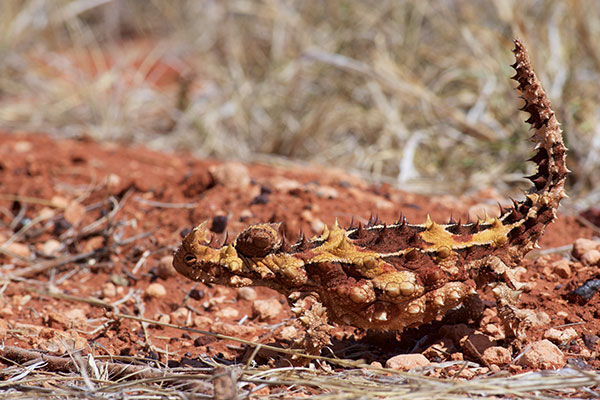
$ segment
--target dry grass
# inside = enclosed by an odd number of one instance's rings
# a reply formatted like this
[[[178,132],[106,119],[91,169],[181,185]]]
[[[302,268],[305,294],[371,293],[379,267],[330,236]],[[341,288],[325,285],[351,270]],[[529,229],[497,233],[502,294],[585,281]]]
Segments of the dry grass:
[[[388,399],[428,399],[499,398],[552,399],[568,397],[599,397],[600,377],[597,372],[587,371],[567,367],[559,371],[545,371],[516,375],[480,376],[470,380],[464,378],[440,379],[426,376],[431,372],[463,366],[456,375],[460,376],[463,370],[475,375],[480,367],[476,363],[458,361],[433,364],[418,371],[406,373],[349,360],[314,357],[316,363],[310,368],[273,368],[252,366],[252,360],[246,365],[227,365],[206,357],[202,359],[204,366],[191,368],[171,368],[162,363],[137,357],[99,356],[88,355],[85,359],[80,353],[70,353],[69,357],[48,356],[29,350],[2,345],[0,355],[5,364],[15,364],[0,371],[0,393],[13,399],[28,398],[92,398],[170,398],[178,399],[197,398],[231,399],[244,398],[293,398],[310,396],[323,399],[383,398]],[[213,333],[183,327],[179,329],[218,337],[286,353],[294,352]],[[118,318],[131,318],[170,327],[174,325],[119,314]]]
[[[530,146],[525,140],[527,127],[517,109],[519,102],[509,83],[512,37],[521,37],[530,48],[534,64],[553,101],[565,129],[573,172],[570,193],[597,202],[600,137],[598,102],[600,76],[600,48],[596,40],[600,29],[600,11],[593,0],[524,2],[501,0],[484,4],[459,0],[430,3],[414,0],[361,2],[336,0],[318,4],[299,1],[181,1],[165,2],[89,0],[44,2],[7,0],[0,4],[0,125],[7,130],[47,131],[63,136],[89,135],[98,139],[138,142],[161,149],[186,148],[201,156],[255,160],[293,159],[338,166],[415,190],[460,192],[489,185],[505,190],[521,178]],[[181,75],[177,85],[157,85],[167,65]]]

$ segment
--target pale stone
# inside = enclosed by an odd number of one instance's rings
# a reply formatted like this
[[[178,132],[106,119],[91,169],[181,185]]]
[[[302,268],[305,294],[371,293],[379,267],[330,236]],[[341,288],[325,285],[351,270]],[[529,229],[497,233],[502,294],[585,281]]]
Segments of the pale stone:
[[[220,318],[236,318],[239,316],[239,312],[240,311],[235,308],[231,307],[226,307],[216,312],[215,315]]]
[[[523,315],[525,320],[533,327],[539,327],[548,326],[552,320],[547,313],[543,311],[537,311],[525,309],[524,310],[520,310]]]
[[[316,188],[315,194],[320,198],[334,199],[338,197],[339,197],[339,195],[338,191],[334,188],[330,186],[320,186]]]
[[[51,200],[52,204],[57,208],[66,209],[69,203],[69,200],[61,196],[57,195],[56,195],[51,198]]]
[[[106,178],[106,186],[108,190],[112,193],[112,192],[120,187],[122,179],[117,175],[113,173],[110,173]]]
[[[13,309],[9,306],[6,306],[0,309],[0,317],[1,319],[5,319],[10,317],[14,315]]]
[[[497,365],[501,366],[510,364],[511,360],[511,354],[509,350],[503,347],[497,346],[493,346],[486,348],[482,354],[482,359],[486,364],[491,365]]]
[[[42,251],[45,255],[52,256],[56,256],[61,246],[61,244],[58,240],[52,239],[50,239],[45,242],[44,243],[42,247]]]
[[[193,322],[194,327],[202,329],[205,329],[209,327],[213,324],[214,320],[212,318],[205,316],[198,316],[194,317]]]
[[[51,312],[47,314],[47,319],[51,324],[58,323],[62,328],[67,329],[71,329],[75,328],[79,329],[84,328],[87,324],[87,318],[84,311],[82,309],[74,308],[59,312]]]
[[[297,328],[291,325],[289,325],[284,327],[281,331],[280,335],[282,340],[287,341],[292,341],[298,338],[299,333]]]
[[[325,224],[322,220],[318,218],[315,218],[311,221],[310,226],[311,224],[311,229],[314,233],[321,234],[324,230],[326,225]]]
[[[566,344],[570,342],[578,337],[577,331],[572,328],[568,328],[564,330],[560,330],[555,328],[549,328],[544,334],[544,338],[550,340],[555,343],[560,344]]]
[[[170,315],[166,314],[160,314],[154,319],[160,322],[165,324],[169,324],[171,322],[171,318]]]
[[[421,354],[401,354],[391,358],[386,361],[386,368],[403,371],[408,371],[417,368],[424,367],[430,365],[430,361],[426,357]]]
[[[238,162],[227,162],[219,165],[209,167],[209,171],[213,178],[216,184],[218,184],[227,188],[242,189],[249,187],[251,181],[248,168],[244,165]]]
[[[282,311],[283,307],[279,301],[275,299],[269,299],[265,300],[255,300],[253,303],[253,315],[258,317],[259,320],[262,321],[278,316]]]
[[[161,258],[158,265],[157,270],[157,274],[161,279],[165,280],[169,278],[177,275],[177,273],[173,266],[173,255],[166,255]]]
[[[153,298],[159,298],[164,296],[168,293],[167,292],[166,288],[161,284],[156,282],[151,284],[146,288],[145,292],[146,296]]]
[[[49,207],[44,207],[39,211],[38,216],[38,217],[43,219],[44,220],[52,218],[55,214],[55,210]]]
[[[14,151],[18,153],[24,153],[32,151],[33,145],[31,142],[25,141],[18,141],[14,143]]]
[[[193,322],[188,320],[189,315],[190,317],[190,310],[184,307],[180,307],[171,313],[170,312],[170,317],[173,322],[174,323],[180,325],[188,325],[188,321],[189,323]]]
[[[586,264],[587,265],[595,265],[600,264],[600,251],[595,249],[594,249],[586,251],[582,256],[581,259],[582,263]]]
[[[72,200],[74,201],[69,202],[66,208],[64,213],[64,217],[67,221],[73,225],[79,224],[82,220],[86,213],[85,208],[81,203],[76,200]]]
[[[102,285],[102,294],[103,298],[112,298],[116,296],[117,294],[117,290],[115,285],[111,282],[107,282]]]
[[[569,260],[565,259],[561,259],[561,260],[556,261],[552,264],[552,268],[554,273],[555,274],[561,278],[566,279],[570,278],[570,277],[572,273]]]
[[[248,301],[252,301],[256,300],[257,296],[256,290],[254,288],[248,287],[242,287],[237,290],[237,295],[239,299],[248,300]]]
[[[518,364],[537,369],[558,369],[563,367],[566,363],[565,357],[559,348],[547,339],[543,339],[543,340],[532,343],[529,350],[525,352],[517,362]]]
[[[303,186],[297,181],[282,177],[273,177],[270,181],[272,186],[276,191],[284,193],[299,189]]]
[[[95,250],[101,249],[104,245],[104,237],[100,236],[95,236],[86,241],[83,247],[83,251],[86,252],[91,252]]]
[[[600,250],[600,242],[593,240],[584,238],[580,238],[575,240],[573,244],[573,248],[572,253],[575,258],[580,259],[587,251],[592,250]]]
[[[20,256],[24,258],[29,259],[31,255],[31,251],[27,245],[21,243],[15,242],[14,242],[10,244],[5,249],[12,253],[13,253],[18,256]]]

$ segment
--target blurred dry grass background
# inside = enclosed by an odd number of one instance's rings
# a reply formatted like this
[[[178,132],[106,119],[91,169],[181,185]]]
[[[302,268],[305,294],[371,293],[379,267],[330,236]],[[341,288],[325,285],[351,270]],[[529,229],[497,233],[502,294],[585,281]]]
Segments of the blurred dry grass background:
[[[413,0],[248,1],[42,0],[5,0],[0,3],[0,130],[45,132],[68,137],[90,136],[99,140],[139,143],[162,150],[187,149],[200,156],[276,162],[290,159],[332,165],[411,190],[457,193],[492,185],[505,192],[523,177],[531,147],[526,140],[528,130],[512,80],[512,38],[521,37],[528,46],[536,69],[562,122],[569,148],[570,192],[582,204],[597,204],[600,199],[600,101],[600,8],[595,0],[550,1],[497,0],[493,1],[443,0],[432,2]]]

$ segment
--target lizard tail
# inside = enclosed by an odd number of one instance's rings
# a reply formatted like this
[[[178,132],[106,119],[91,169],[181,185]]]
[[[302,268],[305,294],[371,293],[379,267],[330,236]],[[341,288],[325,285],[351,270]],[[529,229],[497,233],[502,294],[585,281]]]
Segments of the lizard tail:
[[[534,185],[528,192],[524,201],[515,204],[515,208],[511,210],[514,215],[511,219],[517,216],[524,221],[517,229],[513,229],[510,234],[509,240],[519,248],[522,255],[533,248],[542,234],[546,226],[556,218],[556,211],[562,198],[566,197],[564,189],[564,182],[569,171],[566,166],[565,159],[567,149],[563,143],[562,132],[548,98],[532,68],[527,51],[521,41],[516,38],[514,52],[516,61],[512,66],[517,72],[512,78],[518,82],[518,88],[525,103],[522,109],[531,115],[526,121],[530,124],[534,132],[531,139],[535,144],[536,153],[531,159],[537,166],[536,173],[528,177]]]

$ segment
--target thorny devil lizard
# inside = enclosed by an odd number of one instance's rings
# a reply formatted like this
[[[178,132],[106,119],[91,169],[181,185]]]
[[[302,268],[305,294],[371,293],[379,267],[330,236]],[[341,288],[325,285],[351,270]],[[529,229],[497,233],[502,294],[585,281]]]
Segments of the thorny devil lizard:
[[[534,73],[526,50],[521,41],[515,39],[515,79],[525,104],[522,110],[527,111],[534,134],[531,139],[536,145],[536,153],[530,160],[537,164],[537,172],[528,178],[534,183],[523,200],[502,211],[500,216],[465,224],[458,223],[438,224],[428,217],[425,223],[416,225],[407,223],[405,219],[389,225],[374,223],[343,230],[336,224],[311,240],[303,238],[293,244],[287,243],[278,224],[267,223],[252,225],[240,234],[233,243],[220,247],[211,240],[206,221],[186,236],[174,256],[173,265],[178,272],[193,280],[236,287],[251,286],[266,286],[286,295],[297,318],[293,321],[303,333],[293,346],[304,348],[308,354],[319,354],[322,348],[329,343],[330,322],[378,331],[398,331],[430,322],[463,303],[468,303],[484,285],[491,284],[507,336],[518,335],[522,314],[516,306],[520,285],[511,268],[519,265],[526,253],[535,247],[546,226],[555,219],[560,200],[565,197],[564,183],[568,170],[565,164],[566,149],[562,140],[562,133],[547,96]]]

